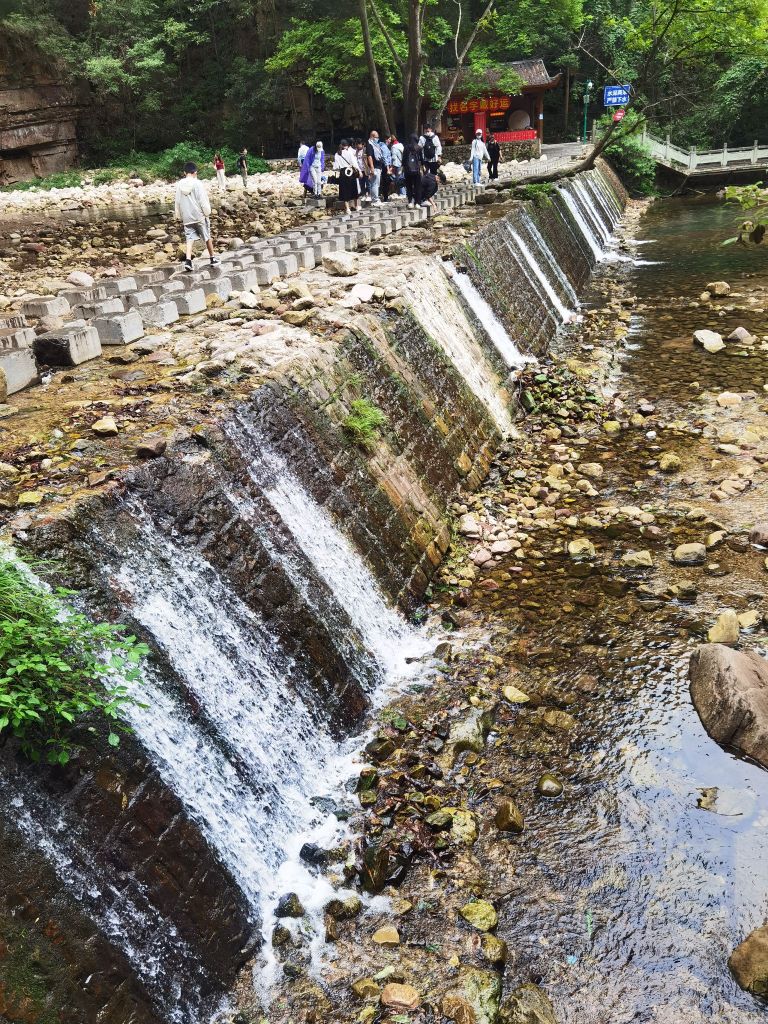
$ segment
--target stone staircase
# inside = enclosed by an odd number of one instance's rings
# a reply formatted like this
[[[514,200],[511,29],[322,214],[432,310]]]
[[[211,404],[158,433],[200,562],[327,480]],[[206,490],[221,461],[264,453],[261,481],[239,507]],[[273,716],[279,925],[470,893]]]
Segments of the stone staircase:
[[[193,273],[183,271],[178,264],[161,266],[120,278],[103,278],[92,287],[63,290],[56,296],[31,297],[22,304],[21,314],[0,318],[0,400],[39,381],[38,365],[71,367],[101,355],[103,346],[126,345],[141,338],[147,328],[165,327],[206,309],[208,295],[215,293],[225,302],[232,293],[252,290],[318,265],[325,255],[344,250],[354,251],[402,228],[472,202],[484,185],[461,184],[444,186],[434,198],[435,208],[408,209],[404,204],[394,203],[355,212],[349,219],[336,218],[242,245],[219,254],[220,264],[212,267],[207,257],[195,259]],[[66,318],[62,326],[38,333],[27,321],[41,322],[45,317]]]

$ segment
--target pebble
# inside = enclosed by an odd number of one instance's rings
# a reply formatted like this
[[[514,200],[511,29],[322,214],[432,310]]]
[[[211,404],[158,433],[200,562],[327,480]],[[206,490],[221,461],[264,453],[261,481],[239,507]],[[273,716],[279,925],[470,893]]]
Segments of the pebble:
[[[537,792],[541,795],[550,798],[559,797],[563,791],[563,783],[555,776],[550,773],[544,773],[538,780],[536,786]]]
[[[498,916],[494,907],[490,902],[483,900],[477,900],[464,905],[459,912],[464,919],[466,921],[479,931],[486,932],[492,931],[497,926],[498,920]]]
[[[739,642],[740,626],[739,617],[734,609],[727,609],[721,612],[713,626],[708,630],[708,641],[711,643],[719,643],[732,646]]]

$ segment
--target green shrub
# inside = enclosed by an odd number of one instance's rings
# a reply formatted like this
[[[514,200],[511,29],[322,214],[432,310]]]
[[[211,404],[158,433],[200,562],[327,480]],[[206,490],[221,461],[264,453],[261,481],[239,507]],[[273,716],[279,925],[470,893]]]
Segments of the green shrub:
[[[17,739],[25,755],[38,762],[43,756],[50,763],[65,764],[80,744],[71,733],[76,725],[88,724],[101,717],[110,725],[108,741],[113,747],[119,745],[119,732],[128,731],[118,718],[122,707],[135,702],[126,685],[138,679],[140,660],[149,650],[132,636],[123,636],[122,627],[106,623],[97,624],[67,606],[64,599],[73,592],[60,589],[51,592],[38,589],[24,567],[0,553],[0,738],[7,731]]]
[[[531,201],[539,207],[548,207],[551,203],[551,194],[553,190],[553,183],[544,182],[542,183],[530,183],[522,185],[517,188],[516,192],[522,199]]]
[[[630,111],[620,125],[621,137],[612,139],[602,153],[611,163],[627,189],[634,195],[647,196],[656,194],[656,163],[636,133],[642,129],[642,121]],[[606,115],[600,125],[604,130],[610,122],[611,115]]]
[[[0,190],[5,192],[18,191],[28,191],[34,189],[50,190],[56,188],[79,187],[82,183],[82,173],[75,170],[54,174],[44,178],[38,178],[27,181],[18,182],[10,185],[4,186]]]
[[[386,419],[382,411],[365,399],[357,399],[351,402],[351,412],[344,421],[343,428],[356,443],[367,449],[372,448],[378,436],[379,429],[385,424]]]

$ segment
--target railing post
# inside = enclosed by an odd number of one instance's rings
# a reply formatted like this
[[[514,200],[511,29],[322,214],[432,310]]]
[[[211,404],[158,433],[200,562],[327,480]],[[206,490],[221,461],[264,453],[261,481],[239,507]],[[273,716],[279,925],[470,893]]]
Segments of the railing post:
[[[727,143],[724,142],[721,157],[721,167],[727,167],[728,154]]]
[[[690,147],[689,152],[689,160],[688,164],[689,168],[689,171],[693,171],[696,166],[697,155],[696,157],[696,147]]]
[[[751,163],[754,165],[758,163],[758,142],[756,139],[753,144],[753,150],[751,159]]]
[[[665,138],[664,158],[668,163],[670,152],[670,137],[668,133]]]

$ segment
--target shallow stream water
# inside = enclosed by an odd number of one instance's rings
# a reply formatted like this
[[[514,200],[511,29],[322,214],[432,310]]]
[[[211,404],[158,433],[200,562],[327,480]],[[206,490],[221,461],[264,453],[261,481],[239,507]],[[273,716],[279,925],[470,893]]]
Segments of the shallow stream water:
[[[502,733],[498,746],[519,764],[519,792],[531,792],[540,770],[552,770],[567,781],[561,801],[537,801],[526,815],[526,841],[517,846],[509,879],[501,862],[495,884],[508,883],[498,933],[510,946],[510,968],[516,977],[541,982],[553,999],[562,1024],[646,1022],[752,1024],[766,1020],[766,1008],[737,987],[726,965],[733,947],[768,918],[768,773],[723,750],[707,736],[689,697],[687,662],[721,607],[760,607],[766,587],[760,552],[717,550],[718,571],[677,569],[667,562],[671,543],[702,539],[703,527],[664,517],[664,505],[689,501],[693,480],[647,477],[643,464],[650,441],[630,430],[617,441],[594,441],[588,456],[605,462],[600,496],[626,505],[656,504],[663,537],[652,540],[597,530],[592,538],[610,559],[578,574],[565,556],[540,544],[544,557],[523,588],[496,574],[501,588],[484,598],[490,628],[500,630],[489,649],[510,651],[509,636],[517,638],[520,675],[512,680],[523,689],[553,687],[580,722],[572,751],[552,754]],[[760,287],[768,284],[767,256],[718,244],[733,231],[734,212],[710,200],[676,200],[655,204],[640,225],[638,253],[643,262],[622,269],[638,301],[613,382],[630,410],[643,398],[657,403],[659,415],[693,424],[699,417],[698,397],[703,390],[761,391],[768,375],[768,353],[708,355],[691,344],[692,331],[703,326],[727,334],[739,323],[760,336],[768,327]],[[657,568],[641,582],[656,586],[693,578],[700,592],[695,604],[653,600],[653,595],[623,586],[619,555],[630,548],[650,547]],[[734,294],[757,296],[755,313],[716,312],[690,306],[710,280],[729,280]],[[710,440],[681,431],[674,445],[693,477],[712,453]],[[741,514],[753,521],[764,503],[758,489],[739,499]],[[741,644],[765,652],[768,638],[760,627]],[[697,806],[705,787],[719,788],[714,810]]]

